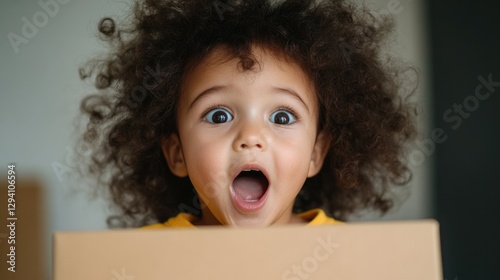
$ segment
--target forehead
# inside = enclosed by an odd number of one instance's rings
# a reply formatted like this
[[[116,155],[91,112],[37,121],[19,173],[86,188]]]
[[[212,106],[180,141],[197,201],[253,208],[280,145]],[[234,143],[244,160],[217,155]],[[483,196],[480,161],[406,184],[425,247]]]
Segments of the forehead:
[[[241,82],[250,85],[257,79],[270,85],[281,87],[285,86],[290,87],[294,87],[305,95],[311,102],[310,106],[316,108],[317,99],[315,89],[312,81],[299,65],[292,60],[286,57],[285,54],[273,51],[269,49],[258,46],[253,46],[250,53],[245,56],[237,56],[226,47],[222,46],[217,46],[196,64],[189,68],[185,73],[181,89],[181,100],[187,101],[193,98],[192,95],[204,90],[203,87],[217,86],[221,84],[229,84]]]

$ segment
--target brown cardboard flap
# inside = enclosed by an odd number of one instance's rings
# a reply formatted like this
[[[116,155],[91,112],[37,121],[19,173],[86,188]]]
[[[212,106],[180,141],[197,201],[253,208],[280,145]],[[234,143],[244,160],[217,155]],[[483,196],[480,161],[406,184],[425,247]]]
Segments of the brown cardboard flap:
[[[100,279],[107,280],[132,279],[136,280],[175,279],[294,279],[395,280],[437,280],[442,278],[438,233],[438,224],[434,221],[417,221],[415,222],[399,222],[367,223],[312,227],[298,226],[275,227],[260,229],[209,227],[200,229],[134,230],[125,230],[94,232],[77,232],[55,233],[54,238],[54,280]]]

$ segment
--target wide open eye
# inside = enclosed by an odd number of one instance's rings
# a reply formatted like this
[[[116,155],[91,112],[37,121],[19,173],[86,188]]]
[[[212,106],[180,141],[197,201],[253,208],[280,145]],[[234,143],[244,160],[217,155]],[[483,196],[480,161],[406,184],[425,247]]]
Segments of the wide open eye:
[[[279,110],[275,112],[270,116],[270,121],[277,124],[284,125],[288,125],[294,123],[296,120],[295,116],[292,113],[285,110]]]
[[[207,113],[204,118],[207,121],[211,123],[217,123],[215,124],[225,123],[230,121],[234,118],[233,117],[226,109],[222,108],[214,108]]]

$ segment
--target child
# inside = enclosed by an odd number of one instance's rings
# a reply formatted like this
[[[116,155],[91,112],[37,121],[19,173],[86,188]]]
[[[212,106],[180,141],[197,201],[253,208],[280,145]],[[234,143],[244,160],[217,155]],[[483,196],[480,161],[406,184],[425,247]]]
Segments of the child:
[[[153,228],[206,225],[265,226],[296,223],[332,224],[359,210],[371,208],[385,212],[392,206],[390,191],[393,185],[405,185],[410,179],[410,171],[404,159],[405,145],[415,134],[413,108],[397,95],[402,87],[400,69],[393,63],[384,61],[380,53],[381,40],[392,30],[388,19],[377,19],[364,10],[344,1],[282,0],[215,1],[185,0],[146,0],[136,4],[130,26],[117,30],[114,20],[105,17],[99,25],[100,32],[113,50],[106,59],[93,61],[80,71],[84,78],[95,76],[95,86],[102,91],[83,100],[82,109],[90,118],[83,140],[94,148],[88,170],[107,186],[113,200],[122,212],[119,220],[135,227],[157,222]]]

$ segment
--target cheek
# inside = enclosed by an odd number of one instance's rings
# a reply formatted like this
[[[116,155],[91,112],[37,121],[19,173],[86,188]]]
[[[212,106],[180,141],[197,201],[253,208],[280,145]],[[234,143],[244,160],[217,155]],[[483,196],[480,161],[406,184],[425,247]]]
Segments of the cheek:
[[[285,153],[289,154],[290,157],[295,155],[301,157],[310,156],[314,146],[315,140],[315,130],[310,130],[303,126],[301,129],[287,131],[280,133],[276,133],[276,140],[277,145],[276,148],[281,150]],[[307,158],[303,158],[304,160]]]
[[[196,145],[196,143],[192,143],[193,145],[188,149],[185,160],[189,177],[198,194],[206,203],[218,197],[225,183],[224,169],[223,166],[222,153],[213,145]]]
[[[304,133],[295,135],[281,139],[278,146],[276,148],[276,152],[275,154],[278,158],[276,167],[286,173],[295,178],[297,176],[301,177],[303,176],[307,176],[309,165],[311,159],[314,142],[313,138],[308,136]]]
[[[188,170],[188,175],[194,183],[202,181],[206,182],[213,181],[215,176],[220,176],[221,171],[224,170],[224,160],[226,156],[228,144],[222,137],[212,137],[207,133],[198,133],[195,131],[191,131],[194,133],[187,133],[183,135],[185,140],[183,143],[183,149],[185,160]]]

